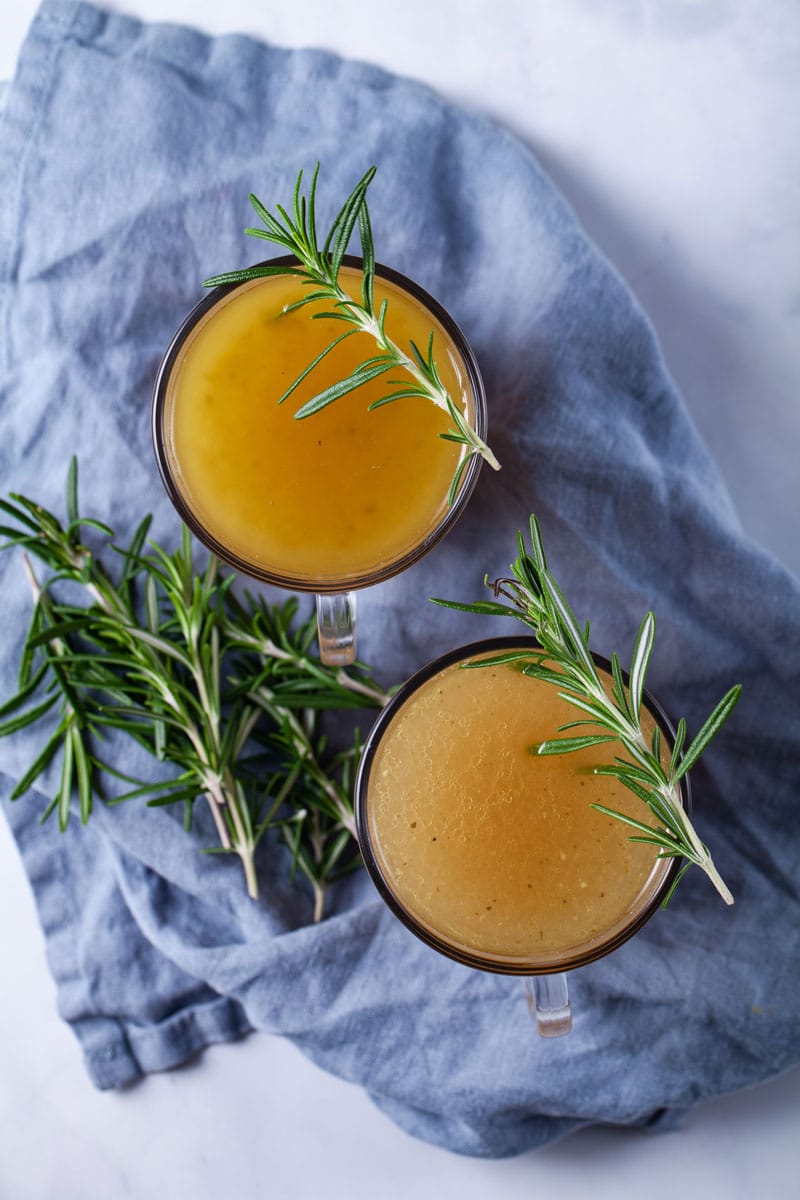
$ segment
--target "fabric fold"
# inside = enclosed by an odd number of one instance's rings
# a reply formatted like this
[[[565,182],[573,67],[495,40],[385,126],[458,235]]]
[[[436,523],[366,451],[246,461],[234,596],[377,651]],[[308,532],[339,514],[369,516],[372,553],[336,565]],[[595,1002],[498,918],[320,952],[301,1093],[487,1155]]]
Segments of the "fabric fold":
[[[178,323],[200,296],[202,278],[256,258],[243,233],[249,192],[284,201],[300,168],[321,160],[319,201],[326,219],[372,161],[379,166],[370,201],[378,258],[422,283],[451,312],[475,348],[487,386],[491,438],[504,470],[484,471],[465,515],[446,541],[410,570],[363,595],[359,652],[386,686],[399,682],[439,652],[507,627],[433,607],[426,597],[483,598],[483,576],[502,574],[532,510],[542,522],[554,567],[579,614],[590,615],[597,652],[631,648],[643,611],[654,607],[659,621],[650,684],[669,710],[696,725],[733,681],[746,685],[737,713],[694,776],[695,818],[738,902],[728,911],[699,874],[687,876],[670,908],[615,954],[573,974],[575,1032],[555,1043],[535,1038],[519,981],[468,971],[419,944],[385,909],[362,873],[333,891],[328,919],[314,926],[311,895],[288,879],[287,854],[277,842],[263,845],[257,864],[264,898],[256,905],[244,893],[237,864],[199,853],[211,834],[201,819],[190,836],[166,809],[99,808],[86,827],[37,826],[46,793],[6,801],[38,746],[36,733],[0,741],[3,802],[36,896],[62,1015],[76,1032],[97,1087],[119,1087],[253,1030],[288,1036],[321,1067],[362,1085],[386,1114],[414,1135],[469,1155],[508,1155],[548,1143],[592,1121],[668,1128],[692,1103],[758,1082],[798,1061],[800,998],[788,965],[799,957],[796,790],[800,771],[800,594],[797,581],[743,535],[723,484],[664,366],[652,328],[628,288],[587,237],[528,149],[502,128],[414,83],[319,51],[285,50],[238,36],[211,38],[178,26],[146,24],[84,4],[46,0],[33,23],[0,113],[0,479],[58,511],[70,453],[80,457],[82,508],[127,534],[151,510],[157,540],[175,545],[179,528],[158,479],[150,447],[149,399],[159,359]],[[30,603],[17,554],[0,555],[5,635],[0,644],[0,696],[12,693]]]

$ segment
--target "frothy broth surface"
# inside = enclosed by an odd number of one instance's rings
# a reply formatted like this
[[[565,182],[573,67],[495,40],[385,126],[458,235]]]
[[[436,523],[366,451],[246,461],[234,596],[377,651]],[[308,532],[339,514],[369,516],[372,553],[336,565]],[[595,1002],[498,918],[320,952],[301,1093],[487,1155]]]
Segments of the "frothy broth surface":
[[[557,726],[578,717],[577,711],[558,698],[556,687],[522,675],[518,667],[507,664],[466,671],[456,664],[447,667],[419,687],[399,710],[377,746],[369,777],[367,817],[370,841],[381,872],[399,903],[423,926],[458,949],[534,964],[584,952],[626,926],[651,898],[669,868],[656,860],[654,847],[630,842],[626,826],[590,808],[594,801],[649,822],[650,814],[642,803],[614,779],[592,775],[591,766],[613,760],[615,742],[559,757],[530,754],[531,745],[556,735]]]

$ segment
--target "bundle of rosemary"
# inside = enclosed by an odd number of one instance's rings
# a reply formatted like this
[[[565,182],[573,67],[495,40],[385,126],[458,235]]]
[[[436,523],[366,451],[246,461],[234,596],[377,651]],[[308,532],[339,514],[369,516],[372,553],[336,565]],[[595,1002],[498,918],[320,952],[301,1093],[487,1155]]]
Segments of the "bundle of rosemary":
[[[315,623],[296,623],[298,603],[294,596],[280,606],[233,590],[234,574],[224,572],[213,556],[195,573],[191,540],[184,528],[180,548],[171,554],[147,537],[151,518],[143,519],[126,548],[115,545],[113,531],[101,521],[78,515],[77,464],[73,458],[68,472],[66,525],[31,499],[14,493],[0,508],[16,524],[0,526],[5,548],[20,546],[33,597],[33,616],[23,645],[17,693],[0,707],[0,737],[49,721],[48,738],[10,797],[22,797],[60,755],[60,782],[41,819],[56,813],[63,831],[75,804],[85,824],[98,797],[112,804],[143,798],[149,806],[181,804],[188,831],[198,797],[208,802],[220,843],[208,851],[239,855],[251,897],[259,895],[253,852],[267,830],[277,830],[290,849],[290,872],[301,871],[314,888],[314,919],[322,919],[327,885],[358,865],[351,787],[360,749],[358,732],[347,749],[331,752],[318,725],[319,713],[347,708],[380,707],[389,699],[361,666],[352,673],[322,665],[311,651]],[[520,538],[511,577],[490,583],[496,599],[471,603],[438,599],[434,603],[467,612],[514,617],[534,631],[541,650],[508,652],[481,660],[477,667],[518,660],[523,672],[552,684],[581,715],[532,750],[541,754],[565,753],[614,740],[622,751],[613,764],[596,770],[616,777],[647,806],[655,826],[595,804],[602,812],[635,828],[634,839],[654,846],[658,856],[685,859],[664,904],[691,865],[700,866],[728,904],[733,899],[680,802],[679,784],[729,716],[741,693],[739,684],[729,690],[687,747],[685,719],[679,721],[668,767],[663,766],[658,726],[649,743],[642,733],[640,717],[645,677],[654,641],[655,617],[649,612],[642,622],[626,682],[616,653],[612,657],[613,688],[608,694],[589,650],[589,625],[581,626],[548,567],[537,519],[531,516],[531,552]],[[127,777],[99,756],[98,743],[108,729],[120,730],[177,773],[157,781]],[[41,582],[35,573],[29,556],[40,558],[51,573]],[[80,586],[82,602],[61,594],[65,582]],[[101,541],[94,550],[81,540],[84,528]],[[102,555],[117,557],[115,572]]]
[[[0,708],[0,736],[40,723],[49,726],[44,744],[10,797],[20,798],[60,756],[60,782],[41,820],[55,812],[63,831],[75,806],[85,824],[96,799],[107,797],[112,804],[143,797],[150,806],[182,804],[185,828],[190,829],[195,802],[202,797],[210,807],[220,844],[213,851],[239,855],[250,896],[258,897],[254,850],[267,830],[276,829],[291,851],[290,870],[303,872],[313,887],[315,920],[321,919],[328,883],[358,865],[350,783],[360,747],[357,731],[350,746],[334,754],[318,724],[319,714],[329,710],[381,706],[387,698],[362,667],[351,673],[323,666],[311,651],[315,622],[298,623],[295,597],[279,606],[233,590],[234,575],[224,572],[212,555],[196,573],[190,536],[184,528],[179,549],[172,554],[147,538],[151,517],[142,520],[127,546],[118,546],[107,524],[78,514],[77,463],[73,458],[68,472],[66,524],[35,502],[16,493],[0,504],[8,522],[0,527],[7,548],[20,546],[33,597],[33,614],[23,646],[17,693]],[[104,731],[120,730],[177,773],[156,782],[123,775],[98,752]],[[43,561],[49,573],[39,580],[30,557]]]

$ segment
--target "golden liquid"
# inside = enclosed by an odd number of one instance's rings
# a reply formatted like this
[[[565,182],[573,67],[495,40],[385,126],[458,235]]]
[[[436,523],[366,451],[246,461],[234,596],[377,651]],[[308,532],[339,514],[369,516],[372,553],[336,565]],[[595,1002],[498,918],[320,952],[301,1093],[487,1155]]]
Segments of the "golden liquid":
[[[294,277],[278,275],[241,286],[214,307],[194,329],[171,373],[163,417],[166,451],[174,479],[187,505],[215,539],[245,562],[290,582],[354,582],[401,559],[427,537],[447,513],[447,492],[460,456],[460,448],[437,437],[451,422],[431,401],[411,396],[368,413],[368,404],[394,390],[387,381],[410,382],[405,371],[391,371],[302,421],[293,415],[312,396],[345,377],[360,363],[378,352],[370,334],[356,333],[333,351],[280,407],[277,401],[290,384],[331,341],[348,328],[340,320],[311,320],[311,314],[327,307],[319,303],[285,315],[284,308],[306,293]],[[410,337],[424,352],[431,328],[435,330],[434,353],[444,385],[473,421],[473,398],[461,358],[441,325],[417,301],[392,284],[375,279],[376,305],[388,298],[387,333],[406,353]],[[361,275],[343,268],[340,281],[356,295]]]
[[[560,699],[554,686],[524,676],[511,664],[464,671],[457,664],[445,668],[415,691],[399,710],[378,745],[370,772],[367,801],[369,837],[381,872],[400,905],[432,933],[459,949],[490,958],[534,965],[561,961],[591,949],[625,927],[651,899],[669,867],[655,860],[654,847],[628,841],[629,828],[589,807],[595,801],[648,822],[646,807],[613,778],[592,775],[588,768],[613,759],[615,742],[567,755],[541,756],[529,753],[531,745],[555,736],[558,725],[577,719],[580,713]]]

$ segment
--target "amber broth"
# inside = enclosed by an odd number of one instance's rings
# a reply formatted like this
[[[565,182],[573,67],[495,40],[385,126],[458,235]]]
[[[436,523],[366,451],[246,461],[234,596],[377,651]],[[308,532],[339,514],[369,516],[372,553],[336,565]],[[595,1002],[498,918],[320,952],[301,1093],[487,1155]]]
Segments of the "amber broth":
[[[346,328],[339,321],[310,319],[315,305],[285,315],[284,308],[305,293],[295,277],[281,276],[255,281],[233,291],[200,321],[184,345],[170,376],[163,421],[167,456],[179,490],[195,517],[219,543],[247,563],[293,582],[353,582],[403,558],[428,536],[447,512],[447,491],[460,456],[460,447],[436,437],[448,427],[448,417],[430,401],[409,397],[368,413],[368,403],[386,394],[388,380],[403,380],[405,372],[390,372],[301,421],[293,415],[313,395],[346,376],[377,349],[369,334],[357,333],[332,352],[280,407],[277,399],[316,355]],[[387,333],[406,350],[410,338],[424,348],[433,327],[436,364],[451,396],[473,420],[473,397],[461,358],[441,325],[417,300],[387,281],[376,281],[376,297],[388,299]],[[360,276],[348,268],[341,273],[345,286],[357,287]]]
[[[615,749],[602,745],[561,757],[530,754],[531,745],[554,735],[559,724],[576,719],[577,712],[560,699],[554,686],[524,676],[509,664],[468,671],[452,664],[428,680],[403,704],[377,746],[369,777],[367,807],[369,836],[378,866],[396,900],[418,923],[459,950],[530,963],[573,957],[620,931],[651,900],[668,867],[655,861],[653,847],[629,842],[625,826],[589,807],[595,801],[647,821],[649,815],[643,804],[614,779],[591,774],[591,766],[612,760]]]

